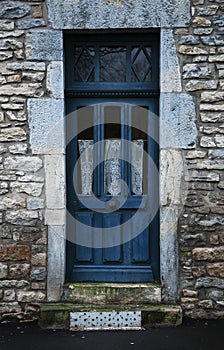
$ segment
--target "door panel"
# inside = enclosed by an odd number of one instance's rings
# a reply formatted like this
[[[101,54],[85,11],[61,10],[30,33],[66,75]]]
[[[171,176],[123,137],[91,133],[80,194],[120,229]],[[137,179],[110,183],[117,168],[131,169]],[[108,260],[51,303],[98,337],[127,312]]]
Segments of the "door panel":
[[[95,126],[87,129],[71,140],[67,148],[67,162],[69,166],[67,171],[69,188],[68,196],[68,208],[72,216],[85,225],[85,230],[91,235],[91,227],[108,228],[116,227],[117,234],[120,238],[121,243],[119,246],[114,239],[114,235],[107,237],[107,245],[111,246],[104,249],[104,241],[99,242],[100,248],[89,248],[73,243],[68,246],[70,259],[67,280],[80,281],[125,281],[134,282],[155,280],[151,265],[153,254],[150,241],[157,238],[157,233],[153,232],[153,222],[135,238],[135,233],[138,229],[138,222],[129,227],[130,233],[125,232],[125,236],[130,235],[130,240],[122,245],[124,232],[122,225],[134,215],[141,205],[142,215],[139,211],[139,219],[149,208],[150,192],[155,183],[150,176],[150,171],[147,157],[142,159],[143,174],[141,191],[137,192],[134,188],[136,173],[127,161],[138,162],[138,153],[133,154],[133,149],[125,144],[125,140],[132,142],[142,141],[142,148],[156,161],[155,149],[156,145],[154,140],[145,133],[131,126],[133,119],[138,117],[141,121],[141,115],[147,116],[148,124],[143,120],[143,126],[146,131],[151,127],[154,119],[149,116],[155,111],[156,103],[155,99],[147,100],[139,99],[131,100],[127,99],[120,101],[116,99],[110,102],[104,102],[105,100],[88,99],[76,100],[71,99],[70,103],[71,111],[78,111],[68,126],[68,132],[74,133],[80,119],[82,124],[85,113],[89,119],[95,120]],[[92,150],[93,163],[92,167],[93,172],[91,189],[93,193],[83,194],[83,182],[82,163],[78,169],[74,180],[79,180],[77,194],[72,185],[74,179],[73,174],[74,167],[81,153],[79,147],[80,142],[92,141],[91,146],[100,141],[100,146]],[[127,198],[121,207],[113,212],[105,213],[106,208],[114,204],[109,202],[112,199],[119,204],[120,196],[126,189],[119,185],[119,179],[123,179],[128,186]],[[114,141],[120,148],[119,152],[115,154],[118,158],[120,154],[121,160],[116,159],[112,165],[104,161],[109,152],[107,145]],[[115,167],[115,175],[119,174],[118,179],[118,185],[113,189],[107,177],[111,175]],[[87,105],[87,109],[83,108],[79,114],[79,108]],[[116,124],[109,123],[112,117]],[[99,202],[94,202],[93,195],[97,198]],[[74,228],[74,237],[79,227]],[[137,104],[142,108],[137,112]],[[99,165],[93,170],[95,163]],[[134,106],[128,102],[135,102]],[[91,106],[94,101],[98,103]],[[112,179],[113,185],[116,180]],[[121,159],[125,157],[126,161]]]
[[[158,115],[158,90],[159,86],[158,55],[159,36],[155,33],[140,35],[131,33],[114,35],[110,34],[98,36],[97,41],[95,35],[66,35],[65,40],[66,92],[66,112],[68,116],[66,123],[67,146],[66,150],[67,202],[67,212],[66,281],[133,282],[151,282],[159,280],[159,219],[154,207],[158,208],[158,142],[158,125],[154,114]]]

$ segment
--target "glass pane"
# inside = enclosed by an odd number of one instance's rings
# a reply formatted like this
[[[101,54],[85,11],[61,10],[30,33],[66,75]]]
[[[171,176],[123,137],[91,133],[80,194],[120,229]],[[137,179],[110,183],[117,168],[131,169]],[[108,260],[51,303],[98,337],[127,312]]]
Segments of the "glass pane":
[[[104,151],[104,157],[105,161],[104,166],[104,190],[105,194],[116,195],[120,194],[121,190],[121,159],[120,161],[121,153],[121,108],[116,106],[109,106],[104,108],[104,124],[105,122],[104,131],[105,144]]]
[[[95,51],[93,47],[75,47],[75,63],[74,80],[77,82],[81,82],[94,81],[94,73],[93,75],[94,69],[94,61]]]
[[[76,177],[77,185],[78,194],[89,195],[92,193],[93,187],[93,158],[94,160],[93,151],[93,140],[94,138],[93,131],[92,123],[93,123],[94,111],[93,107],[81,107],[81,106],[77,108],[76,116],[77,122],[77,131],[78,135],[77,139],[77,143],[78,159],[80,156],[80,161],[77,168],[78,168]]]
[[[111,47],[101,47],[100,50],[100,81],[107,82],[119,82],[126,81],[126,47],[119,47],[113,46]]]
[[[132,172],[131,176],[132,186],[132,193],[137,195],[138,194],[148,194],[148,156],[147,158],[148,150],[148,109],[140,107],[141,106],[137,106],[132,108],[132,139],[133,143],[132,152]]]
[[[141,47],[136,47],[132,48],[132,82],[147,82],[151,81],[151,47],[143,47],[139,46]]]
[[[107,139],[120,139],[121,137],[121,111],[120,107],[113,106],[109,106],[104,108],[104,124],[105,122],[104,131],[104,138]]]

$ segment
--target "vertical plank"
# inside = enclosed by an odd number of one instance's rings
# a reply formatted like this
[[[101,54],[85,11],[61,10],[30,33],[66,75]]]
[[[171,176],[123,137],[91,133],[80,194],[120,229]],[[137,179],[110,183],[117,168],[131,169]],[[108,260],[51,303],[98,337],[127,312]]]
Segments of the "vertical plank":
[[[121,253],[121,245],[114,246],[115,242],[113,235],[109,236],[108,235],[107,238],[106,242],[112,246],[109,248],[104,248],[103,251],[103,263],[117,263],[121,262],[122,258]],[[111,213],[113,214],[106,215],[104,216],[104,220],[103,220],[105,229],[106,228],[108,228],[116,226],[117,234],[118,235],[120,235],[120,242],[121,240],[121,232],[120,228],[121,218],[120,214],[116,213]]]
[[[76,222],[76,238],[80,231],[79,222],[80,222],[86,226],[82,226],[82,230],[81,234],[86,235],[84,234],[91,235],[92,217],[92,215],[88,212],[83,212],[81,213],[76,213],[76,218],[78,222]],[[92,263],[93,261],[93,248],[80,245],[76,244],[75,247],[75,262],[77,263],[81,263],[85,262]]]

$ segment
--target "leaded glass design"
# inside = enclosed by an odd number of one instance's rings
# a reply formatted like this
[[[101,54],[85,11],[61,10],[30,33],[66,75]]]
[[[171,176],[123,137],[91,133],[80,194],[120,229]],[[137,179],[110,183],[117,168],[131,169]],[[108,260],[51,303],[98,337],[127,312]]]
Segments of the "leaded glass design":
[[[132,49],[132,82],[147,82],[151,81],[151,72],[152,68],[150,59],[151,55],[151,49],[150,47],[146,47],[140,46],[141,47],[136,47]]]
[[[104,83],[116,82],[143,83],[147,83],[152,81],[152,47],[150,46],[125,44],[127,45],[100,45],[100,46],[93,44],[91,46],[87,45],[83,46],[74,46],[74,82],[95,83],[93,82]]]
[[[75,67],[74,76],[74,80],[78,82],[90,82],[94,81],[94,68],[95,70],[94,61],[95,51],[93,47],[75,47],[75,60],[74,69]]]

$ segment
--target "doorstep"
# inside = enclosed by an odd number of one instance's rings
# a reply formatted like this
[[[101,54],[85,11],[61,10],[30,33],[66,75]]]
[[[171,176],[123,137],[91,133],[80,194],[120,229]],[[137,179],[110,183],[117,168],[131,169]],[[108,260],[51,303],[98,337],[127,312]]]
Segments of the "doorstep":
[[[64,302],[84,305],[89,304],[99,305],[116,304],[122,305],[139,304],[152,304],[161,303],[161,286],[157,284],[153,283],[83,283],[68,283],[64,284],[62,300]]]
[[[41,305],[41,312],[39,322],[40,328],[51,329],[68,329],[73,331],[88,330],[112,330],[116,329],[121,330],[125,329],[128,330],[146,329],[151,327],[166,326],[179,326],[182,322],[182,311],[180,306],[161,305],[163,304],[152,305],[148,304],[144,305],[108,305],[104,306],[98,305],[78,305],[67,303],[46,303]]]

